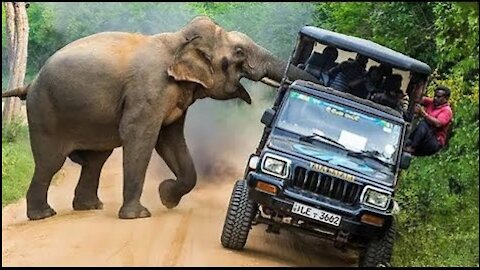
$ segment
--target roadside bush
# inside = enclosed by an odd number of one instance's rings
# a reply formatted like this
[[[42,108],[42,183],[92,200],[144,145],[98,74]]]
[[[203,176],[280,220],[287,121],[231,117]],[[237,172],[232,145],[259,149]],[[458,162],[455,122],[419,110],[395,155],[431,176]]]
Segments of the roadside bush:
[[[2,207],[8,204],[16,201],[20,198],[24,197],[28,188],[29,183],[33,174],[34,164],[31,152],[28,134],[26,126],[21,125],[16,127],[17,131],[14,142],[9,142],[2,138]],[[3,127],[2,132],[5,132],[5,127]]]
[[[478,101],[467,96],[456,101],[455,110],[455,136],[451,138],[448,148],[432,156],[413,159],[410,169],[403,174],[398,187],[397,198],[401,211],[398,215],[398,234],[394,252],[393,264],[397,266],[478,266],[479,262],[479,179],[479,134]]]
[[[14,142],[21,132],[25,132],[28,128],[24,125],[22,117],[18,116],[13,118],[12,117],[12,121],[2,126],[2,143],[5,142]]]

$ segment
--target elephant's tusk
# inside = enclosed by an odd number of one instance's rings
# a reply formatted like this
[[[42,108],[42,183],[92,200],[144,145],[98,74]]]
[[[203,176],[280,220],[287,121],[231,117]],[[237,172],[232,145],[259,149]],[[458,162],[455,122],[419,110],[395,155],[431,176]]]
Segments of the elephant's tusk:
[[[260,80],[260,81],[268,85],[276,88],[280,86],[280,83],[273,80],[269,78],[265,77]]]

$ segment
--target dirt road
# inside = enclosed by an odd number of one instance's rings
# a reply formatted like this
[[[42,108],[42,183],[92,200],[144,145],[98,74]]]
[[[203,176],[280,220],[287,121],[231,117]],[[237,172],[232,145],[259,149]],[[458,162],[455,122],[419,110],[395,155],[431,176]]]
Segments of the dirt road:
[[[49,202],[57,212],[57,216],[39,221],[28,221],[25,212],[25,200],[5,207],[2,211],[2,266],[351,266],[356,264],[356,255],[352,252],[342,253],[319,239],[303,237],[284,231],[279,235],[267,234],[264,225],[256,225],[250,234],[244,251],[233,251],[223,248],[220,242],[220,237],[227,207],[235,175],[241,175],[242,168],[234,168],[216,172],[217,178],[206,181],[205,176],[199,176],[197,187],[188,195],[184,197],[177,208],[169,210],[162,206],[157,192],[159,183],[172,175],[161,159],[152,154],[141,202],[152,212],[152,217],[144,219],[128,220],[117,219],[117,214],[122,200],[122,152],[117,148],[105,165],[100,180],[99,196],[104,204],[104,210],[88,211],[73,211],[71,205],[75,185],[80,173],[80,167],[67,159],[56,184],[51,186],[49,193]]]

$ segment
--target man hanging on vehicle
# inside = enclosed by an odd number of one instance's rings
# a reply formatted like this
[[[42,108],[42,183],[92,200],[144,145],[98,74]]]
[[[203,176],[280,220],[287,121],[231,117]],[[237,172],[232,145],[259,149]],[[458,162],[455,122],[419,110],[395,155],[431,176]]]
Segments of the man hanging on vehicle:
[[[424,156],[433,155],[445,146],[446,142],[448,129],[453,117],[452,110],[448,101],[450,94],[450,88],[443,86],[438,86],[435,90],[434,98],[423,97],[421,103],[425,107],[417,106],[415,110],[423,118],[412,132],[406,142],[405,151],[411,153],[416,156]]]

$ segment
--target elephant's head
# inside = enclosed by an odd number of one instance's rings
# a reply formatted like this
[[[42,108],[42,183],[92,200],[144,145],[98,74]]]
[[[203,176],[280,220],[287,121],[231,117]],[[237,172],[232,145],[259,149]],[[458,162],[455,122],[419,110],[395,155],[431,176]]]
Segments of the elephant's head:
[[[266,77],[278,82],[280,81],[285,70],[287,62],[279,59],[264,48],[258,45],[245,34],[233,31],[227,32],[207,17],[200,16],[194,19],[179,32],[184,38],[184,43],[177,49],[173,63],[168,70],[168,75],[179,81],[188,81],[200,84],[208,97],[221,100],[239,98],[250,104],[251,99],[248,93],[240,83],[240,79],[244,77],[254,81],[258,81]],[[291,66],[289,76],[293,79],[302,79],[317,82],[316,78],[301,69]]]

